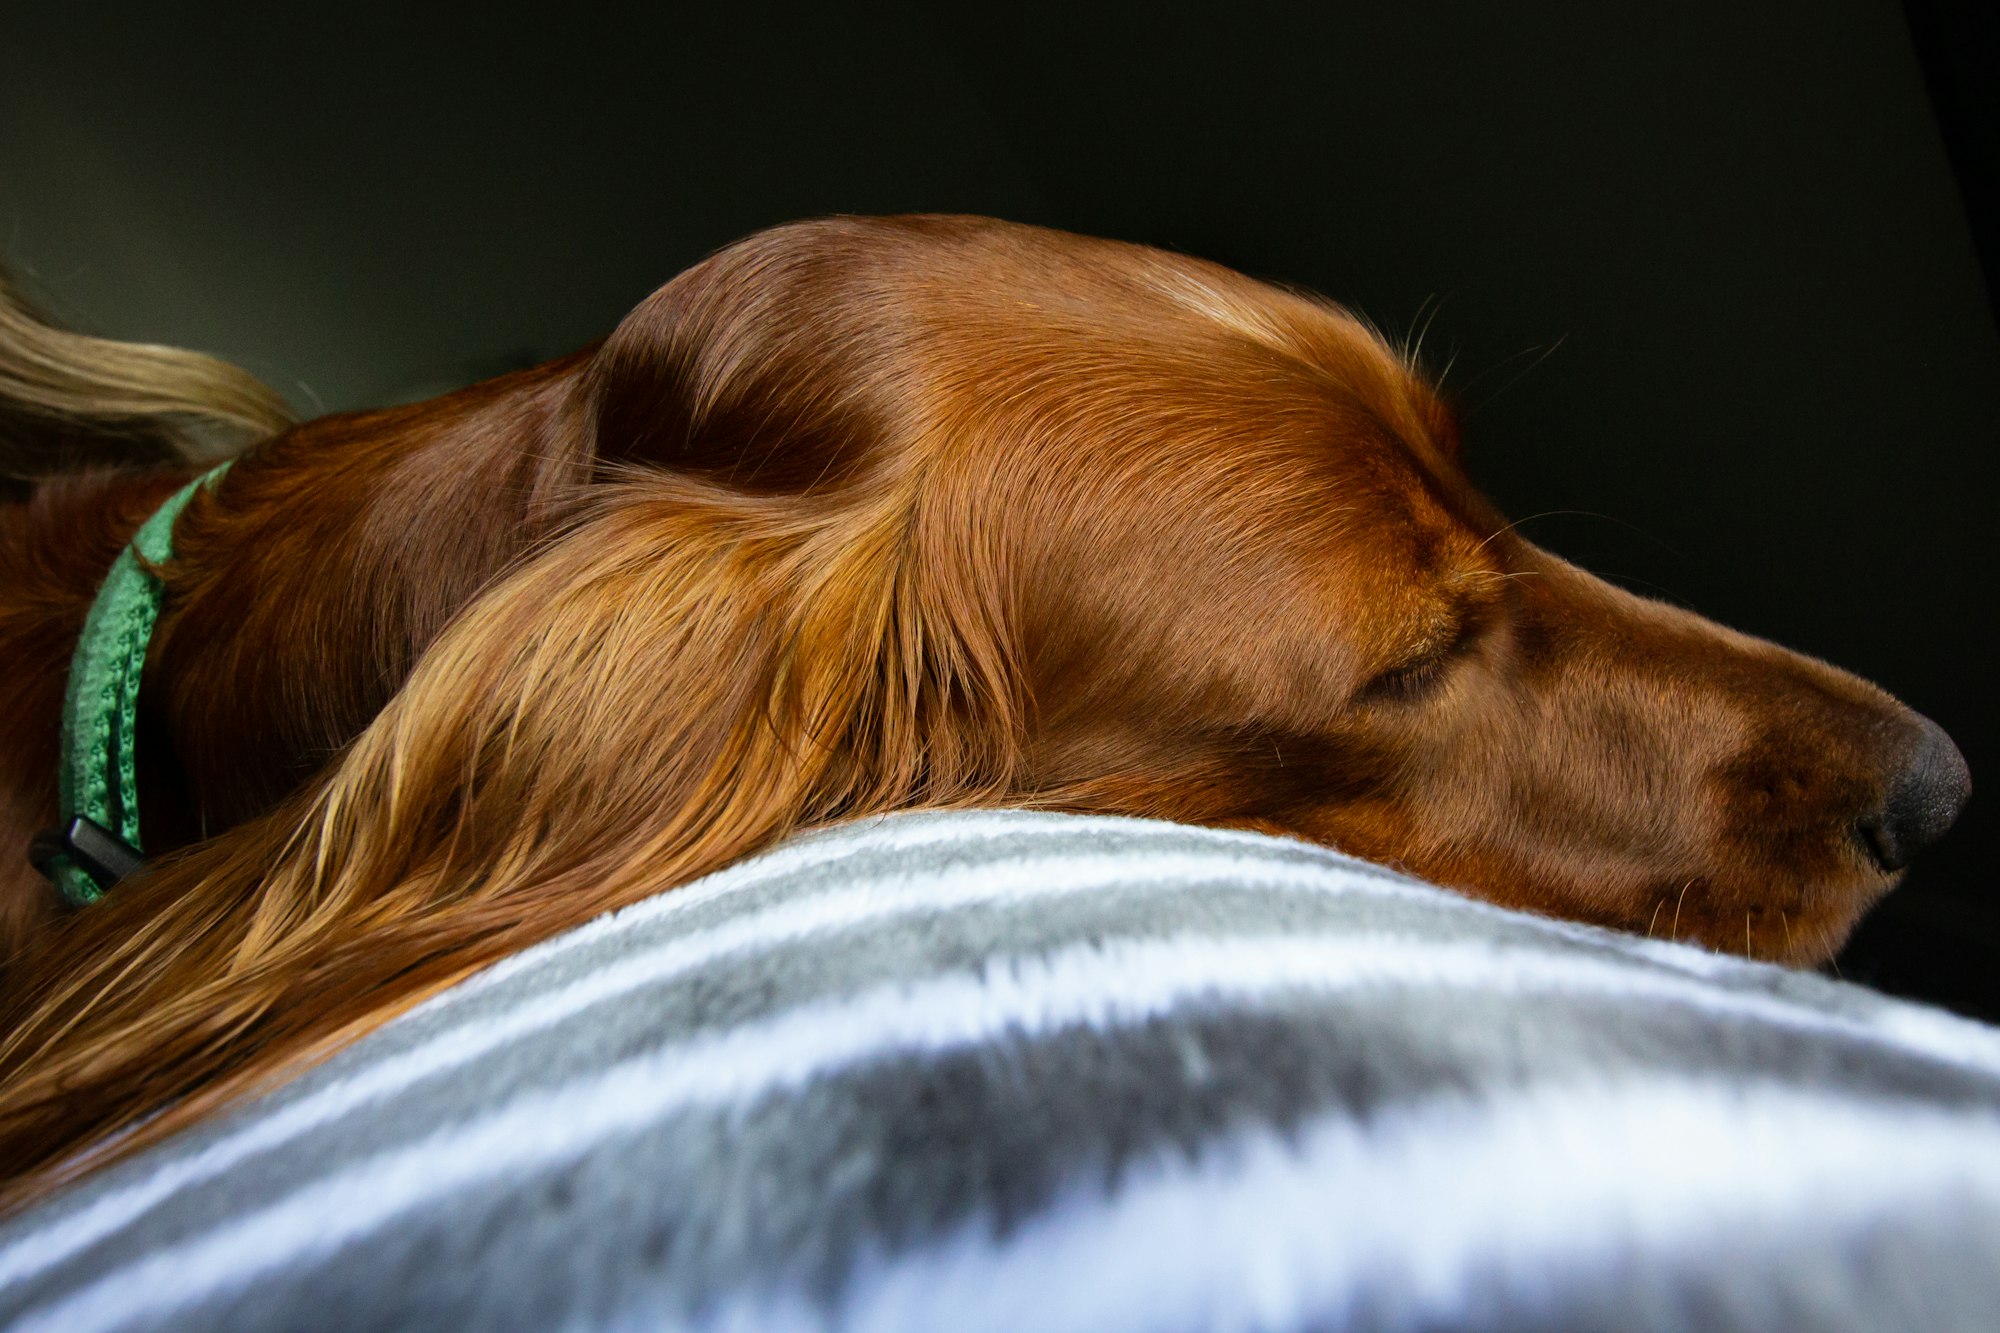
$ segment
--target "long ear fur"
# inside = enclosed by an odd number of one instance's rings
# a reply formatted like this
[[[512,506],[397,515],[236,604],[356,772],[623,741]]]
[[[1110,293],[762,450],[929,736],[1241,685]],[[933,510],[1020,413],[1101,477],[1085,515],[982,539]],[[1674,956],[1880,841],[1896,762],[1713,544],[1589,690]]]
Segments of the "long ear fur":
[[[0,1015],[0,1160],[9,1179],[0,1199],[13,1205],[279,1078],[408,1005],[511,951],[753,852],[802,824],[912,805],[990,800],[1007,786],[1018,709],[1003,683],[1014,678],[981,599],[925,558],[912,492],[881,489],[823,501],[757,499],[678,476],[621,481],[566,537],[478,599],[429,651],[400,693],[322,783],[273,815],[201,846],[71,919],[53,945],[12,981]],[[123,1138],[82,1157],[77,1152],[124,1129]]]
[[[249,373],[218,359],[181,349],[95,338],[60,329],[31,308],[0,272],[0,489],[1,495],[39,477],[94,464],[133,462],[211,462],[290,425],[293,417],[281,398]]]

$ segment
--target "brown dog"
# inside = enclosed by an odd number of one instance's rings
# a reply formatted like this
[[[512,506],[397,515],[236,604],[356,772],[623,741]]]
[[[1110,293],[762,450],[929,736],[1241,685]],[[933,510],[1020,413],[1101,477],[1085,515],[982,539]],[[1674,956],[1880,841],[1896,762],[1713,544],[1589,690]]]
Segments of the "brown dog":
[[[594,349],[420,406],[313,421],[261,444],[183,514],[140,704],[144,842],[163,860],[92,908],[64,916],[23,858],[31,834],[53,821],[57,730],[68,656],[99,578],[140,521],[189,471],[100,472],[45,482],[0,517],[0,848],[10,964],[0,1028],[0,1163],[39,1184],[74,1149],[167,1106],[125,1148],[264,1081],[505,952],[742,856],[804,824],[917,805],[1022,804],[1271,829],[1385,861],[1500,903],[1795,963],[1822,961],[1967,799],[1965,764],[1938,728],[1855,676],[1605,584],[1522,541],[1465,480],[1451,415],[1412,367],[1341,309],[1179,255],[971,218],[801,223],[750,237],[673,280]]]

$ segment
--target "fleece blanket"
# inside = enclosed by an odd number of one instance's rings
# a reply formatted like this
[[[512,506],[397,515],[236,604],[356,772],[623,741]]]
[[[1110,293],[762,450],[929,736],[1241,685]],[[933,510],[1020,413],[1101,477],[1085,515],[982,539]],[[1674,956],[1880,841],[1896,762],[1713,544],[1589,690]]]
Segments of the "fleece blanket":
[[[105,1172],[0,1228],[0,1326],[25,1333],[127,1329],[600,1328],[959,1330],[1390,1329],[1994,1329],[2000,1310],[2000,1032],[1822,978],[1497,910],[1335,853],[1281,840],[1126,820],[992,813],[896,816],[824,831],[546,943],[441,996],[290,1085]]]

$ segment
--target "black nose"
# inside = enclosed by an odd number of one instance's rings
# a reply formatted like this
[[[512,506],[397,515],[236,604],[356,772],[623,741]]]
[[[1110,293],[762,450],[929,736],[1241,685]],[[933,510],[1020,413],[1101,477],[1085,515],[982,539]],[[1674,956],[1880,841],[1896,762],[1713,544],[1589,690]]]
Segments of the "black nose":
[[[1918,733],[1889,789],[1883,807],[1862,820],[1859,827],[1865,841],[1884,870],[1901,870],[1918,853],[1938,841],[1953,824],[1970,796],[1971,784],[1966,761],[1946,733],[1927,718],[1918,716]]]

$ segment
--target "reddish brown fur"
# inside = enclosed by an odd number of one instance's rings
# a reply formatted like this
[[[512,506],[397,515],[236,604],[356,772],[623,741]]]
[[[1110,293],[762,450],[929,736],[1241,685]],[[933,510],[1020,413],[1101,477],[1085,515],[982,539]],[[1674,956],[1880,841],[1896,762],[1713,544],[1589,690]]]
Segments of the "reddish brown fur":
[[[167,859],[93,909],[59,917],[18,856],[0,859],[0,916],[12,954],[0,1017],[0,1157],[26,1198],[76,1149],[174,1103],[118,1147],[122,1152],[275,1077],[503,953],[753,851],[803,824],[916,805],[1010,803],[1271,829],[1338,846],[1511,905],[1793,962],[1824,960],[1889,883],[1854,831],[1881,802],[1913,715],[1863,680],[1593,579],[1518,538],[1463,477],[1449,414],[1414,370],[1341,310],[1178,255],[980,220],[921,218],[807,223],[754,236],[674,280],[594,350],[425,405],[308,423],[262,446],[184,514],[142,702],[146,840]],[[178,474],[105,474],[47,487],[0,523],[0,655],[21,669],[0,685],[0,848],[53,821],[53,756],[64,665],[96,578]]]

